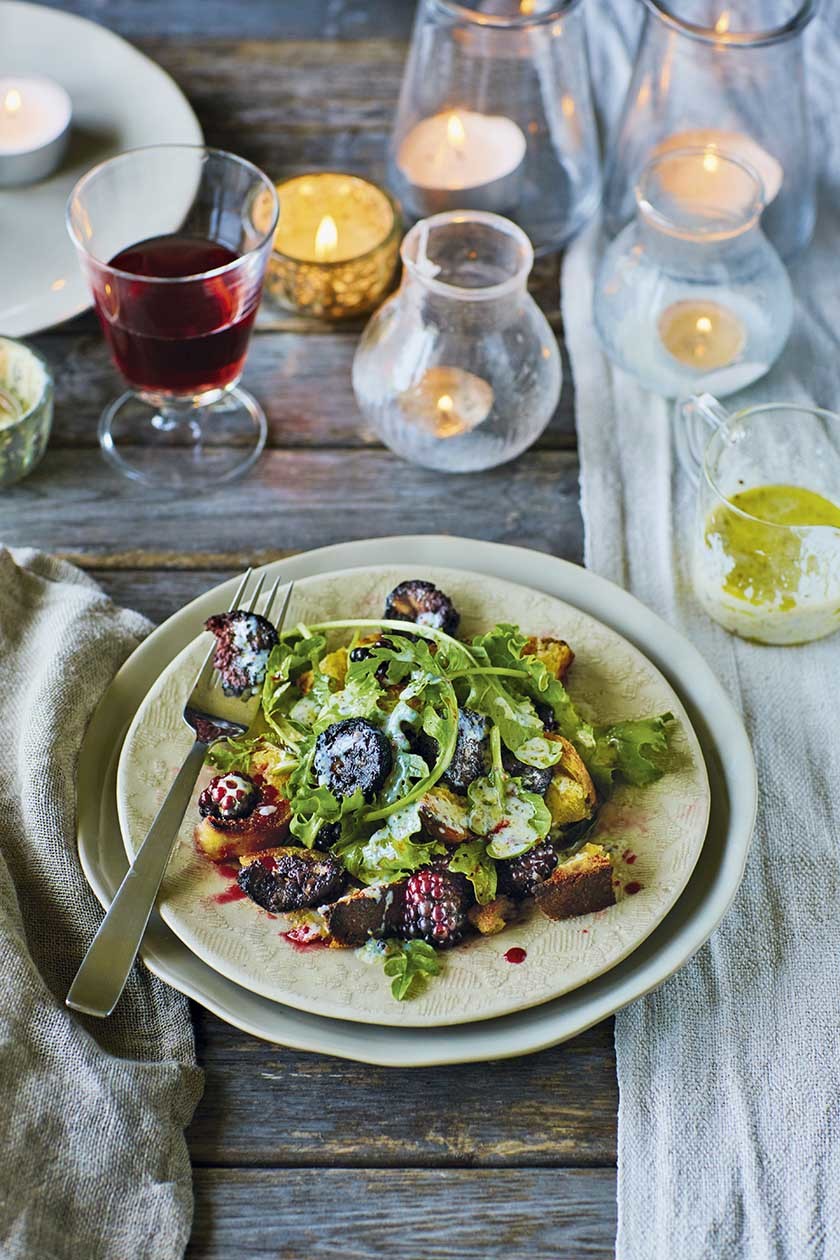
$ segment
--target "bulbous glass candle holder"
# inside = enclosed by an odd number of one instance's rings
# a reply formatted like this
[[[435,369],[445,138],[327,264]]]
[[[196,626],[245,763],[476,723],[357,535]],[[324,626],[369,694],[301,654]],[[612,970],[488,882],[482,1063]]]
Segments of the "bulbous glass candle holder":
[[[441,471],[464,472],[483,470],[515,458],[539,436],[555,411],[561,392],[562,370],[556,340],[546,319],[526,289],[534,251],[524,233],[512,222],[488,212],[445,212],[414,225],[400,249],[405,269],[400,288],[371,319],[360,341],[353,364],[353,385],[361,412],[386,445],[408,460]]]
[[[647,161],[669,148],[700,144],[717,147],[748,161],[762,176],[766,208],[762,222],[769,239],[785,259],[804,247],[810,238],[815,220],[815,172],[811,151],[806,93],[803,34],[816,9],[816,0],[737,0],[638,0],[643,19],[635,66],[622,113],[610,140],[605,174],[604,207],[606,228],[614,234],[631,219],[634,211],[634,188]]]
[[[392,188],[411,220],[453,209],[477,209],[509,216],[528,233],[537,254],[558,248],[591,216],[600,199],[599,151],[586,50],[581,0],[420,0],[392,138],[389,167]]]
[[[648,163],[636,188],[637,218],[607,249],[595,282],[594,321],[605,350],[616,363],[654,392],[667,396],[706,391],[725,397],[765,375],[780,353],[790,332],[793,310],[791,286],[783,264],[761,230],[762,188],[759,176],[742,161],[704,147],[669,151]]]

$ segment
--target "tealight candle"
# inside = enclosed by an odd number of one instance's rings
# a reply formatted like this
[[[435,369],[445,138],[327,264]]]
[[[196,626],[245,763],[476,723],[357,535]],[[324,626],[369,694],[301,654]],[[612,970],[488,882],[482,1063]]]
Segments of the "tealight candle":
[[[440,113],[421,120],[405,136],[396,154],[396,164],[408,187],[407,199],[414,214],[423,216],[454,209],[475,209],[493,212],[510,212],[519,200],[527,145],[526,138],[518,124],[508,117],[458,109]]]
[[[673,150],[689,148],[705,149],[704,164],[707,171],[718,175],[718,194],[726,197],[727,192],[732,203],[737,206],[741,197],[740,182],[736,171],[731,174],[732,168],[719,162],[718,154],[724,154],[744,162],[754,170],[762,182],[765,206],[774,200],[781,188],[784,176],[783,168],[776,158],[745,133],[707,128],[683,131],[670,136],[656,147],[653,156],[659,156]],[[672,167],[671,183],[668,188],[672,195],[681,196],[691,192],[691,188],[686,188],[676,181],[681,169],[684,175],[687,168]]]
[[[35,183],[52,173],[59,165],[65,153],[72,112],[70,97],[60,85],[49,79],[35,76],[21,77],[0,77],[0,187]]]
[[[296,177],[276,186],[281,209],[265,283],[268,294],[284,306],[303,313],[337,319],[364,313],[378,305],[391,283],[396,265],[400,236],[400,214],[396,203],[380,187],[358,176],[333,172],[321,172]],[[262,207],[257,206],[253,217],[258,221]]]
[[[723,368],[733,363],[742,354],[746,340],[746,330],[738,317],[730,310],[715,301],[685,300],[673,303],[663,311],[659,319],[659,333],[666,350],[679,362],[706,372]]]
[[[398,401],[405,418],[439,438],[446,439],[460,436],[477,428],[490,414],[494,401],[494,392],[489,383],[482,378],[461,368],[438,365],[426,370],[418,382],[400,395]]]

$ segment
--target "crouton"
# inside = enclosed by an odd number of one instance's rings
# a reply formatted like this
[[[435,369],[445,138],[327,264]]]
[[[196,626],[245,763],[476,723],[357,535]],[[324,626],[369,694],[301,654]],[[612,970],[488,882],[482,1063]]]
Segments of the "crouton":
[[[509,897],[502,895],[484,905],[477,904],[471,907],[467,913],[467,917],[471,924],[483,935],[497,934],[518,917],[519,909],[516,903]]]
[[[573,745],[561,735],[547,732],[546,738],[563,746],[563,752],[560,761],[553,766],[554,774],[545,795],[545,802],[551,814],[553,827],[565,826],[582,821],[591,817],[597,802],[597,795],[593,782],[583,761]]]
[[[214,862],[223,862],[236,858],[257,853],[288,838],[291,809],[288,801],[282,799],[259,807],[246,817],[229,821],[224,823],[210,815],[201,817],[194,833],[197,848]]]
[[[534,656],[544,664],[551,675],[561,682],[565,682],[566,677],[574,659],[574,652],[564,640],[547,637],[530,636],[527,640],[522,652],[522,656]]]
[[[539,909],[551,920],[561,920],[599,911],[615,903],[611,857],[602,845],[588,843],[569,860],[557,866],[548,879],[536,886],[533,895]]]

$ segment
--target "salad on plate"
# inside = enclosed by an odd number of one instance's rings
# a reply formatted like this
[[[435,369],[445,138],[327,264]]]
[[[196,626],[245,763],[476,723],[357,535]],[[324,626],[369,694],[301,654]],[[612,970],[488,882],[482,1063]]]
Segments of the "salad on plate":
[[[469,639],[458,638],[460,615],[448,596],[428,581],[402,581],[388,595],[381,618],[331,620],[278,631],[261,616],[240,611],[213,616],[206,625],[217,637],[215,663],[227,694],[261,696],[258,716],[245,738],[216,742],[209,755],[216,774],[200,795],[196,843],[201,854],[216,863],[238,862],[237,887],[263,911],[283,918],[288,941],[299,948],[355,948],[366,961],[382,960],[397,1000],[413,996],[440,970],[441,952],[493,933],[536,912],[553,921],[601,911],[615,902],[611,854],[592,835],[600,809],[618,781],[645,786],[663,774],[671,714],[601,725],[581,715],[565,687],[575,653],[562,638],[530,636],[514,624],[500,623]]]

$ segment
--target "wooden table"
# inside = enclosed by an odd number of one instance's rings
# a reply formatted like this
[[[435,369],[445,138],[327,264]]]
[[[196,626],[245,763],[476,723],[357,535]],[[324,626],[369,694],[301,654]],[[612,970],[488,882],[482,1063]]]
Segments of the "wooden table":
[[[567,1260],[613,1253],[617,1097],[611,1022],[540,1055],[493,1064],[410,1071],[373,1068],[282,1049],[253,1040],[194,1007],[198,1052],[207,1087],[189,1132],[197,1195],[192,1260],[240,1256],[317,1260],[400,1256],[407,1260]],[[581,560],[582,542],[570,372],[557,414],[537,446],[503,469],[480,475],[445,477],[404,464],[364,433],[353,398],[349,370],[359,327],[332,328],[265,309],[251,348],[243,382],[262,400],[270,422],[269,448],[248,478],[193,501],[152,494],[120,479],[99,456],[95,427],[103,406],[119,385],[91,315],[35,339],[57,376],[56,422],[50,447],[38,472],[2,498],[0,538],[7,544],[38,546],[70,558],[94,574],[113,598],[160,621],[197,594],[249,564],[348,539],[401,533],[448,532],[515,544]],[[410,0],[154,0],[66,0],[58,6],[104,21],[163,65],[183,88],[198,114],[208,142],[243,154],[277,177],[324,165],[381,175],[414,5]],[[561,337],[557,258],[536,267],[533,288]]]

